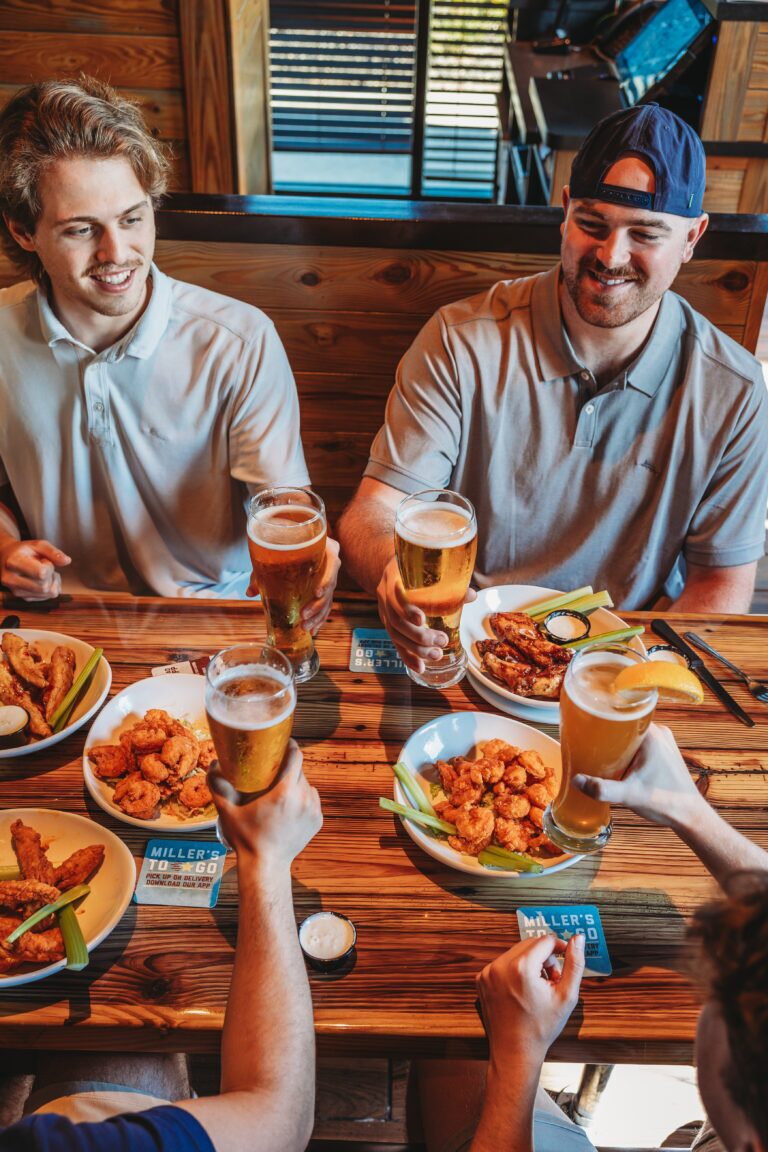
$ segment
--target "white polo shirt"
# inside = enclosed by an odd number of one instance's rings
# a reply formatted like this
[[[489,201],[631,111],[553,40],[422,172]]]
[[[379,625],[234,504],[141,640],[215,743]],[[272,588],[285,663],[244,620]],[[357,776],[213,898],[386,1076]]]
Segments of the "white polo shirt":
[[[304,485],[310,483],[300,440],[298,399],[290,366],[272,322],[259,309],[165,276],[153,264],[151,300],[138,323],[116,344],[98,354],[72,337],[55,316],[44,293],[31,285],[0,291],[0,485],[9,482],[33,537],[49,539],[74,559],[61,573],[64,591],[86,587],[173,596],[240,597],[249,578],[245,507],[249,493],[269,484]]]

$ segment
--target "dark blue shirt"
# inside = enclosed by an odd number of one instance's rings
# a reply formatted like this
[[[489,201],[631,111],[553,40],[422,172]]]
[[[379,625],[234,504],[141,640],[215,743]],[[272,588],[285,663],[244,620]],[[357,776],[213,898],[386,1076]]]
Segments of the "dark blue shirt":
[[[55,1114],[32,1115],[0,1132],[0,1152],[215,1152],[214,1147],[204,1129],[194,1117],[182,1109],[170,1105],[155,1107],[142,1112],[119,1115],[100,1122],[74,1124],[70,1120]]]

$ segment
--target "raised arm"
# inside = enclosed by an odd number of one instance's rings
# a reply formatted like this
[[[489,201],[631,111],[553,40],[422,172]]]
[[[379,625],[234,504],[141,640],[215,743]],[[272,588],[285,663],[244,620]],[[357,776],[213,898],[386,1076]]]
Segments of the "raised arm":
[[[418,672],[423,672],[425,658],[440,659],[442,646],[449,642],[445,633],[424,627],[426,620],[424,612],[408,603],[401,581],[394,548],[395,511],[405,493],[371,477],[364,477],[356,493],[339,522],[339,535],[345,563],[351,575],[365,590],[376,594],[381,619],[405,664]]]
[[[218,1152],[303,1152],[313,1127],[315,1054],[311,997],[295,925],[291,885],[291,862],[321,827],[322,819],[319,797],[303,776],[301,752],[291,741],[279,780],[266,795],[242,807],[236,806],[234,790],[218,776],[210,777],[224,833],[237,852],[239,903],[238,940],[223,1033],[221,1096],[178,1103],[203,1125]]]
[[[592,798],[614,805],[623,805],[653,823],[671,828],[694,852],[721,886],[731,873],[741,870],[768,870],[768,853],[728,824],[711,806],[696,788],[670,730],[654,724],[650,728],[637,754],[622,780],[613,781],[580,775],[574,778],[574,784]]]

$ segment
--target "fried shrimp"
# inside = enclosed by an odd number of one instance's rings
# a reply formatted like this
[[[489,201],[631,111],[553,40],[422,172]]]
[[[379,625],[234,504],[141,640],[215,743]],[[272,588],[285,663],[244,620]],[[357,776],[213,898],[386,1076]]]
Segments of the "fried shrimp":
[[[151,709],[144,715],[144,723],[152,728],[162,729],[166,734],[167,739],[173,736],[183,736],[188,735],[188,731],[181,722],[171,717],[167,711],[159,709]]]
[[[149,753],[141,758],[139,764],[139,768],[143,777],[151,782],[159,785],[167,781],[171,774],[171,770],[167,764],[163,761],[157,753]]]
[[[500,816],[496,820],[494,837],[499,846],[515,852],[526,852],[528,845],[528,838],[520,821],[507,819]]]
[[[149,819],[153,817],[160,802],[161,794],[158,786],[143,778],[140,772],[134,772],[117,782],[114,793],[114,801],[123,812],[138,819]]]
[[[545,765],[539,753],[531,750],[521,753],[518,758],[517,763],[524,768],[528,776],[537,781],[543,781],[550,772],[550,771]]]
[[[167,738],[164,728],[140,723],[126,733],[128,743],[135,755],[140,755],[161,750]]]
[[[93,769],[96,776],[104,780],[113,780],[122,776],[133,768],[132,759],[123,745],[103,745],[94,747],[88,750],[88,756],[93,765]]]
[[[495,819],[493,812],[487,808],[474,808],[467,810],[463,810],[458,813],[455,822],[458,834],[462,840],[471,842],[475,846],[477,852],[482,851],[490,842],[494,833]]]
[[[211,804],[213,799],[204,774],[200,773],[186,777],[179,792],[179,801],[186,807],[192,809],[202,809]]]
[[[171,737],[163,743],[160,753],[160,758],[180,778],[184,778],[196,767],[198,759],[198,742],[190,735]]]
[[[218,756],[212,739],[207,739],[199,742],[198,766],[203,769],[207,770]]]
[[[508,792],[494,798],[493,807],[495,812],[500,816],[508,820],[520,820],[527,816],[531,807],[529,800],[524,795]]]

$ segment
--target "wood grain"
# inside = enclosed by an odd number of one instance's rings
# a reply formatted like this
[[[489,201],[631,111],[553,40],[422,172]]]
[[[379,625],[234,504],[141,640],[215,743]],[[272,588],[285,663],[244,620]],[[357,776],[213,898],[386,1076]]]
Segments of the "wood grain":
[[[179,31],[183,64],[191,171],[191,189],[196,192],[236,192],[231,120],[232,95],[228,56],[228,40],[222,0],[197,0],[194,4],[182,4],[179,11]]]
[[[632,814],[616,811],[614,837],[605,852],[552,877],[497,884],[443,869],[413,845],[396,819],[378,809],[377,797],[392,793],[390,766],[403,743],[418,725],[449,709],[489,710],[467,681],[444,693],[432,693],[403,678],[352,675],[347,669],[351,628],[378,625],[368,597],[342,596],[318,641],[322,665],[319,676],[301,689],[295,724],[308,775],[320,790],[325,814],[324,829],[294,864],[294,892],[297,920],[322,906],[349,914],[359,929],[356,966],[341,979],[310,975],[320,1050],[324,1055],[483,1055],[486,1047],[475,1008],[473,978],[478,969],[516,938],[514,909],[524,902],[599,904],[616,973],[609,981],[586,980],[580,1005],[552,1055],[563,1060],[688,1062],[698,1006],[687,976],[692,956],[684,941],[685,918],[715,890],[696,858],[667,830],[649,826]],[[6,991],[0,998],[0,1041],[15,1046],[215,1051],[222,1024],[237,924],[237,883],[230,864],[215,911],[133,906],[110,938],[95,952],[89,970]],[[264,634],[262,611],[253,603],[142,600],[121,596],[77,597],[52,609],[23,607],[21,625],[62,631],[103,646],[113,669],[113,692],[148,674],[152,666]],[[708,695],[701,709],[663,708],[657,718],[671,726],[711,802],[756,842],[768,847],[768,723],[750,730],[737,723]],[[148,835],[118,823],[85,800],[80,759],[85,734],[80,733],[37,755],[3,764],[0,789],[2,806],[38,805],[88,814],[123,837],[138,856]],[[671,618],[677,629],[693,628],[754,674],[765,673],[766,618],[689,616]],[[725,675],[721,677],[756,717],[763,710]]]
[[[233,115],[235,140],[236,188],[240,194],[268,194],[271,190],[271,115],[269,89],[269,0],[227,0],[228,8],[229,47],[231,62]]]
[[[21,36],[16,32],[0,30],[0,74],[5,84],[19,85],[47,80],[56,77],[70,77],[82,71],[106,80],[118,88],[177,89],[182,86],[178,42],[171,37],[143,36],[110,36],[85,33],[31,32]]]
[[[754,56],[758,40],[759,23],[722,21],[718,31],[718,39],[709,74],[704,100],[700,134],[703,140],[742,140],[742,115],[747,87],[755,81],[750,80]]]
[[[36,31],[70,33],[74,31],[102,34],[176,35],[176,15],[178,0],[52,0],[3,0],[0,10],[0,29],[22,32]]]

